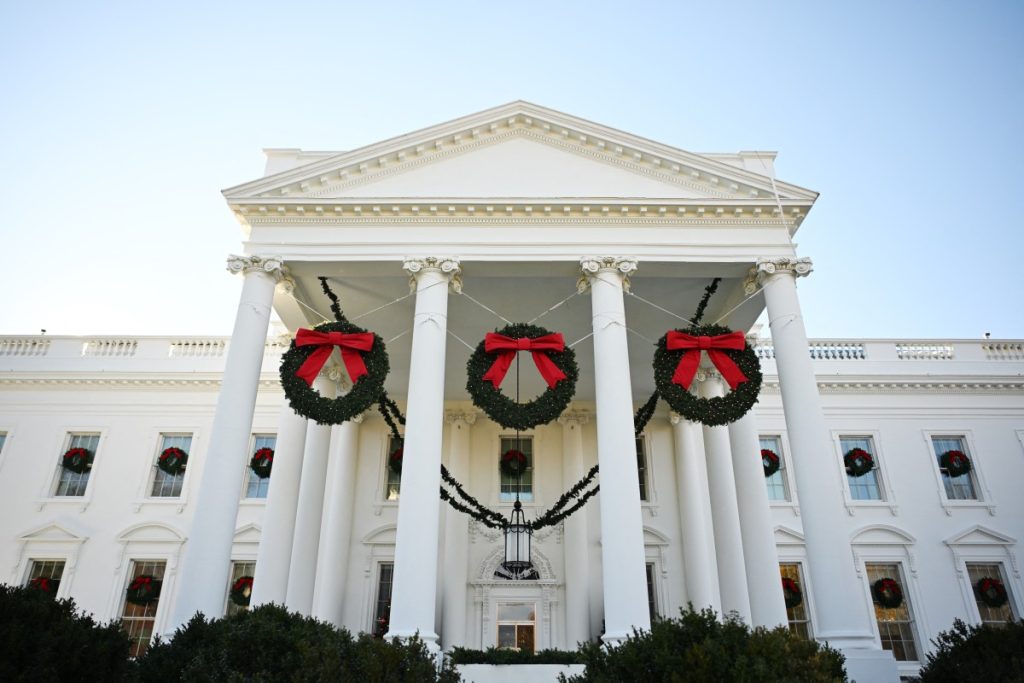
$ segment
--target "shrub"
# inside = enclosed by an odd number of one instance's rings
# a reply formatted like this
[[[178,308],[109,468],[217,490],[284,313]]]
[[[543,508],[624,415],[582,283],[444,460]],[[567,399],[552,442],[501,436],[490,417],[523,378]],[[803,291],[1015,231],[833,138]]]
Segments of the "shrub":
[[[969,626],[957,618],[950,630],[941,632],[933,642],[935,650],[927,655],[926,662],[920,673],[920,683],[938,683],[972,681],[1024,682],[1024,621],[1010,622],[1004,626],[976,625]]]
[[[374,683],[437,681],[448,683],[459,680],[457,673],[448,665],[439,673],[424,644],[416,639],[406,643],[378,640],[367,634],[355,638],[347,631],[274,605],[266,605],[221,619],[209,620],[199,613],[167,642],[156,641],[138,661],[139,678],[144,683],[224,681],[312,681],[347,680]]]
[[[683,611],[678,619],[655,620],[650,631],[637,631],[618,647],[587,643],[580,648],[586,668],[584,673],[567,679],[569,683],[599,683],[625,681],[747,681],[762,683],[799,681],[807,683],[846,681],[843,656],[836,650],[795,636],[782,626],[771,630],[761,628],[751,629],[733,614],[719,622],[714,611],[707,609],[699,612]]]
[[[128,658],[129,640],[117,623],[99,624],[90,615],[79,613],[72,599],[54,600],[51,596],[37,589],[0,585],[0,681],[119,681],[126,677],[130,669]]]
[[[454,647],[450,655],[451,664],[490,664],[494,665],[509,664],[582,664],[583,660],[579,652],[551,649],[542,650],[535,653],[523,650],[501,649],[492,647],[484,651]]]

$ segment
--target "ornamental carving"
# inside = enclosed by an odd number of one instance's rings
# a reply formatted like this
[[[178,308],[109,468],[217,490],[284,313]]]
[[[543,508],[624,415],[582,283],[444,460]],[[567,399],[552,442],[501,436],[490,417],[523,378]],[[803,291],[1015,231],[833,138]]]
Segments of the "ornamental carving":
[[[417,279],[421,273],[429,271],[439,271],[448,277],[450,289],[456,293],[460,293],[462,289],[461,272],[460,262],[458,258],[445,256],[439,257],[427,256],[425,257],[406,257],[403,261],[403,268],[410,276],[410,290],[415,290]]]
[[[638,269],[638,260],[634,257],[608,256],[585,256],[580,259],[581,276],[577,283],[578,291],[582,293],[589,289],[591,280],[602,272],[612,272],[621,277],[623,288],[628,292],[630,288],[630,277]]]
[[[777,274],[788,274],[795,278],[809,275],[813,270],[813,264],[811,259],[807,257],[796,258],[784,257],[774,257],[770,258],[759,258],[749,271],[744,283],[744,288],[747,294],[753,294],[759,286],[763,284],[765,278]]]
[[[259,272],[264,273],[272,277],[277,284],[286,280],[290,281],[287,268],[283,265],[283,258],[279,256],[237,255],[230,255],[227,260],[227,270],[233,274],[241,273],[247,275],[253,272]]]

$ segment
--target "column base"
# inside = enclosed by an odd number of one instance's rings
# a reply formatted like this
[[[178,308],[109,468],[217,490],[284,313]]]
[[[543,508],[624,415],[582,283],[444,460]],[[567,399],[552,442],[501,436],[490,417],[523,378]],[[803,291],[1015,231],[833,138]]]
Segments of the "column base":
[[[601,638],[601,642],[611,647],[618,647],[634,634],[631,632],[620,632],[618,633],[605,633]]]
[[[442,651],[439,645],[439,636],[434,632],[423,633],[416,631],[412,632],[404,631],[388,631],[385,636],[386,639],[397,638],[403,641],[408,641],[415,637],[424,643],[428,651],[434,659],[440,661]]]
[[[896,661],[890,651],[880,649],[846,648],[840,650],[846,659],[845,667],[850,683],[899,683],[900,679]]]

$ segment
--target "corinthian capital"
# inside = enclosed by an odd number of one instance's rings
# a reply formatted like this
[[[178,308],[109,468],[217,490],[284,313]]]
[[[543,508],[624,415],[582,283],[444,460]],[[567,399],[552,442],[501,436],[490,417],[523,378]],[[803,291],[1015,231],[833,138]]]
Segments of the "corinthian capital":
[[[753,293],[764,282],[765,278],[778,274],[788,274],[795,278],[809,275],[813,269],[812,259],[805,257],[798,258],[782,257],[774,257],[772,258],[759,258],[749,271],[744,283],[745,291],[749,294]]]
[[[581,293],[589,289],[592,280],[602,273],[611,273],[622,279],[623,288],[628,292],[630,287],[630,276],[638,269],[638,260],[634,257],[612,256],[585,256],[580,259],[581,276],[578,281],[577,286]]]
[[[269,275],[278,283],[290,280],[287,267],[283,265],[283,258],[279,256],[239,255],[229,255],[227,262],[227,270],[233,274],[259,272]]]
[[[403,259],[403,268],[410,276],[410,288],[414,290],[418,277],[423,273],[433,271],[442,273],[447,276],[451,290],[457,293],[462,291],[461,270],[460,261],[457,257],[439,256],[426,256],[424,257],[407,257]]]

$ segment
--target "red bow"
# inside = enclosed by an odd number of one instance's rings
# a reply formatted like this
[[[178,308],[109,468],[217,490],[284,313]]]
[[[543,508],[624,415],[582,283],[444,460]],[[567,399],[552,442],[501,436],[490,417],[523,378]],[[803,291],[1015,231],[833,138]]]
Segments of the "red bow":
[[[680,359],[671,381],[688,390],[696,373],[700,360],[700,351],[706,351],[713,364],[733,390],[741,383],[749,380],[732,359],[723,350],[741,350],[745,348],[745,338],[743,333],[739,331],[716,336],[694,336],[672,330],[667,333],[666,346],[667,350],[687,350]]]
[[[295,374],[310,386],[330,356],[335,346],[340,348],[342,359],[351,380],[354,384],[361,376],[369,374],[360,352],[370,351],[374,342],[374,334],[368,332],[347,334],[339,332],[331,332],[325,333],[303,328],[298,330],[295,341],[295,346],[315,346],[319,347],[310,354]]]
[[[551,360],[546,351],[563,351],[565,347],[564,339],[561,333],[554,333],[534,338],[513,338],[495,333],[486,333],[485,338],[485,351],[489,353],[498,352],[497,357],[482,379],[486,381],[491,381],[495,389],[499,388],[515,356],[518,351],[530,351],[536,366],[549,388],[554,388],[558,381],[566,378],[565,373]]]

